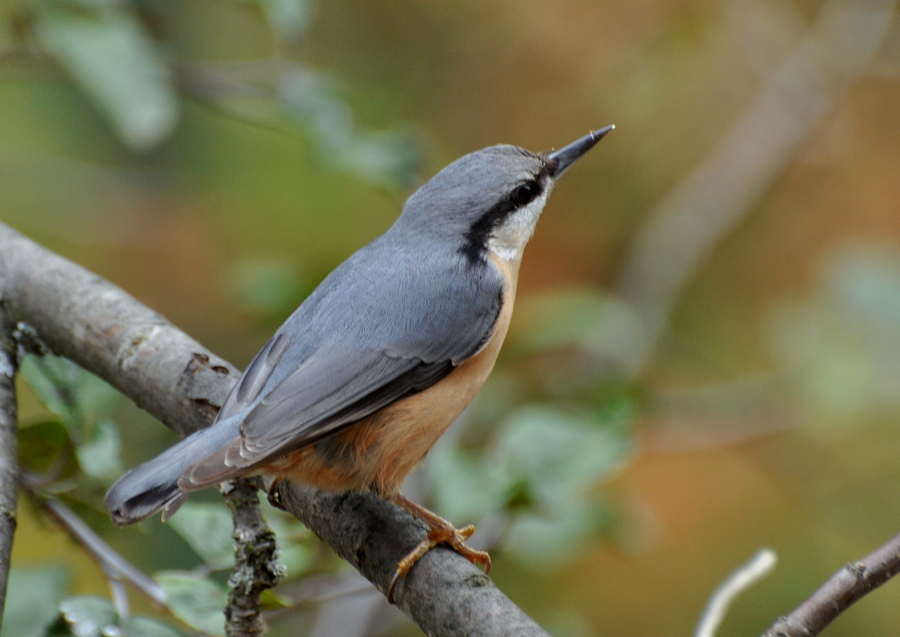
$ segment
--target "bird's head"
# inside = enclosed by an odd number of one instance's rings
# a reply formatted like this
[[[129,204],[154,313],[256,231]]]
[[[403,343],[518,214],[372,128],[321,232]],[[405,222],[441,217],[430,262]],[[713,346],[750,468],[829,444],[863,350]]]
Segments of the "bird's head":
[[[556,151],[536,153],[511,145],[492,146],[466,155],[449,164],[421,187],[408,200],[394,230],[414,232],[422,239],[453,242],[454,247],[471,261],[481,260],[491,253],[504,260],[519,259],[526,243],[530,238],[553,186],[565,171],[614,127],[610,126],[593,132]]]

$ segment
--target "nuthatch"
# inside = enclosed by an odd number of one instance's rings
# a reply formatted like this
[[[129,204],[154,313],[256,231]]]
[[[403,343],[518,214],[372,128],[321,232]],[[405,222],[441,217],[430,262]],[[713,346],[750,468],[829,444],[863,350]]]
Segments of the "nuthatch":
[[[509,326],[523,251],[557,179],[614,127],[609,125],[554,152],[538,154],[510,145],[496,145],[465,155],[444,168],[409,198],[394,225],[330,273],[257,354],[223,404],[214,423],[183,440],[154,459],[124,474],[107,493],[106,502],[115,523],[126,526],[164,508],[163,521],[175,513],[189,493],[238,476],[269,475],[333,491],[368,490],[404,508],[428,526],[429,536],[400,562],[388,593],[389,600],[395,585],[430,548],[444,542],[473,562],[490,569],[490,556],[465,544],[475,527],[458,528],[399,494],[401,482],[476,395],[491,371]]]

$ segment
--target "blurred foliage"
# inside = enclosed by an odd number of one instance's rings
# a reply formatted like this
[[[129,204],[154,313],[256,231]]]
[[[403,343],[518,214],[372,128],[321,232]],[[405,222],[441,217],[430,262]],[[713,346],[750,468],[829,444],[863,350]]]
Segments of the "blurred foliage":
[[[121,473],[123,467],[120,456],[121,444],[117,426],[109,417],[121,403],[121,395],[105,382],[65,359],[49,355],[38,357],[29,354],[22,362],[20,370],[22,378],[54,415],[55,419],[40,420],[32,423],[25,423],[20,434],[20,464],[53,492],[68,492],[96,506],[99,502],[100,488],[108,487]]]
[[[20,464],[27,473],[24,480],[33,503],[39,505],[44,497],[62,498],[80,509],[86,508],[107,517],[101,494],[122,474],[119,429],[114,416],[123,398],[106,383],[68,361],[48,354],[41,357],[27,356],[21,365],[22,377],[57,419],[24,424],[20,434]],[[233,567],[232,517],[224,503],[187,502],[170,525],[193,550],[199,563],[194,571],[158,571],[152,575],[167,593],[166,609],[186,625],[209,634],[224,635],[224,609],[227,593],[210,574]],[[16,574],[15,589],[29,596],[26,601],[12,596],[10,604],[10,622],[4,626],[2,635],[71,635],[75,637],[159,636],[178,635],[171,628],[147,618],[120,616],[110,601],[90,596],[63,597],[66,574],[62,569],[23,569]],[[308,548],[311,537],[302,524],[292,517],[274,510],[271,516],[280,541],[287,543],[280,554],[287,568],[295,577],[316,566]],[[19,617],[18,604],[35,605],[34,592],[39,590],[44,604],[37,614]]]
[[[491,545],[498,585],[558,636],[688,634],[713,587],[761,545],[772,545],[782,557],[776,574],[738,600],[719,635],[757,633],[812,592],[826,576],[895,534],[900,412],[900,180],[900,28],[890,0],[620,1],[401,3],[294,0],[64,0],[10,0],[0,4],[0,218],[110,279],[234,362],[244,365],[273,330],[336,264],[387,227],[412,187],[459,154],[502,141],[541,151],[611,122],[618,128],[560,184],[524,260],[513,324],[497,368],[476,403],[442,439],[404,490],[458,523],[477,522],[476,542]],[[222,591],[231,560],[228,514],[214,494],[197,494],[166,526],[153,519],[127,530],[112,529],[102,505],[102,493],[124,468],[147,459],[174,439],[99,380],[58,358],[27,358],[22,368],[20,457],[34,481],[22,505],[3,637],[56,634],[168,635],[221,628]],[[702,195],[746,203],[733,219],[686,217],[672,226],[673,250],[647,255],[646,270],[656,283],[685,277],[658,341],[622,284],[623,264],[663,201],[723,147],[731,150],[727,176]],[[80,547],[61,539],[38,505],[49,496],[73,508],[115,549],[172,592],[172,612],[165,615],[132,593],[133,617],[117,617],[101,571],[74,559]],[[271,599],[273,634],[323,634],[314,603],[339,565],[297,521],[267,509],[291,577]],[[890,586],[838,621],[827,635],[893,637],[900,629]],[[361,595],[340,594],[342,618],[379,635],[415,633]],[[814,112],[791,100],[744,145],[734,131],[773,84],[794,101],[813,94]],[[814,131],[777,157],[763,157],[767,141],[786,139],[812,121]],[[878,45],[855,78],[844,77],[855,43]],[[790,75],[817,49],[823,57],[805,77]],[[768,180],[742,182],[750,166],[768,166]],[[711,241],[701,255],[690,252],[697,237]],[[824,33],[834,51],[808,40]]]
[[[30,569],[12,567],[10,575],[2,633],[3,637],[43,637],[47,629],[57,616],[57,605],[62,599],[67,581],[67,575],[63,569],[56,567],[49,567]],[[35,604],[35,595],[39,592],[43,603]]]
[[[784,304],[775,310],[771,319],[770,339],[773,356],[793,380],[795,390],[804,404],[808,431],[815,435],[835,434],[835,428],[844,430],[843,435],[853,436],[856,423],[886,418],[891,419],[900,415],[900,338],[900,252],[895,246],[857,246],[845,248],[831,258],[824,268],[810,297]]]
[[[225,635],[223,610],[227,601],[227,593],[221,585],[201,574],[194,574],[180,571],[159,573],[155,576],[157,581],[168,593],[167,604],[172,613],[191,627],[213,635]]]
[[[83,2],[69,8],[66,4],[46,3],[34,15],[33,32],[38,44],[59,63],[110,121],[121,140],[134,150],[144,150],[155,146],[174,129],[178,107],[172,78],[149,33],[145,30],[137,16],[113,3]]]
[[[156,11],[145,11],[140,2],[75,1],[69,2],[35,2],[9,3],[6,19],[13,27],[9,47],[33,47],[50,57],[105,117],[119,140],[133,152],[147,152],[157,147],[173,134],[179,117],[181,93],[251,121],[303,134],[318,150],[322,159],[369,181],[387,186],[409,185],[419,163],[419,153],[412,135],[402,131],[376,132],[360,130],[333,80],[283,56],[258,74],[253,83],[211,68],[202,68],[176,58],[152,28]],[[247,0],[248,8],[262,13],[272,28],[271,35],[285,46],[304,35],[311,21],[312,10],[309,0]]]
[[[180,633],[163,623],[146,617],[132,617],[123,622],[117,615],[113,606],[107,599],[85,596],[63,597],[67,581],[66,573],[59,567],[28,569],[12,568],[2,632],[3,637],[42,637],[46,635],[57,637],[118,637],[124,635],[131,637],[180,637]]]

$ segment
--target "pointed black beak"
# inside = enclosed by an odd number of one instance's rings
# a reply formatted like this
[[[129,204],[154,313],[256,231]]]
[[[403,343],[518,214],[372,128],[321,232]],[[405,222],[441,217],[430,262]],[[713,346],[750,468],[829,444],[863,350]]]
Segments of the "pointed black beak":
[[[556,151],[549,153],[547,156],[548,161],[555,164],[551,174],[554,179],[558,179],[574,162],[585,154],[602,138],[608,133],[616,127],[613,125],[609,125],[585,136]]]

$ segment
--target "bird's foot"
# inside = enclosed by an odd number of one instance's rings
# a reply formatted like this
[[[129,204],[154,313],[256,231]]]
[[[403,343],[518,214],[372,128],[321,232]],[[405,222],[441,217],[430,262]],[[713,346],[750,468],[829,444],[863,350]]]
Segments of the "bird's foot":
[[[465,542],[474,533],[475,527],[470,524],[458,530],[449,522],[398,494],[391,500],[399,505],[427,524],[429,529],[428,536],[400,561],[387,591],[387,599],[389,603],[394,603],[393,594],[397,583],[410,572],[413,567],[426,553],[439,544],[447,544],[457,552],[473,563],[484,567],[485,574],[489,574],[491,569],[491,558],[487,552],[470,548]]]
[[[283,511],[287,511],[281,497],[278,487],[282,480],[279,478],[275,478],[272,482],[267,490],[267,499],[270,505]]]

